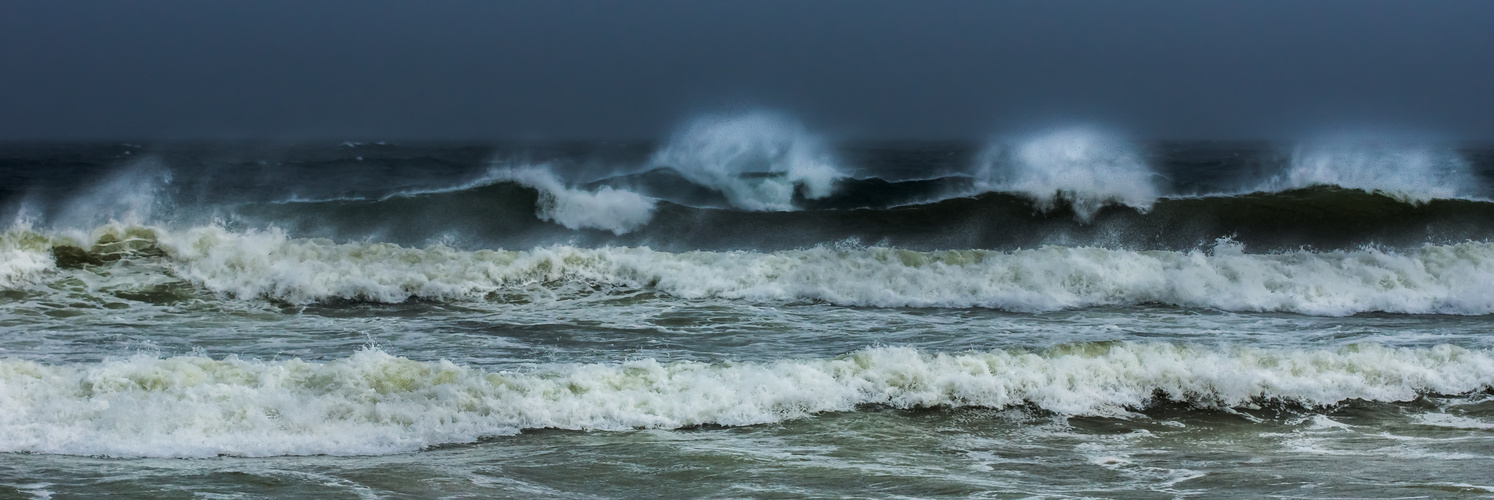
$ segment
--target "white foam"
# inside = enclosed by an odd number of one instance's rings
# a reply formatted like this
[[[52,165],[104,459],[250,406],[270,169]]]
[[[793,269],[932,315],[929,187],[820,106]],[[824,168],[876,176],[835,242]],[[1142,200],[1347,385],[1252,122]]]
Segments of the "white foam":
[[[1025,404],[1068,415],[1113,415],[1149,405],[1155,394],[1204,406],[1238,406],[1264,398],[1321,406],[1347,400],[1408,401],[1425,392],[1462,394],[1494,385],[1494,355],[1450,346],[1406,350],[1359,344],[1336,350],[1203,349],[1176,345],[1123,343],[1062,346],[1045,352],[997,351],[948,354],[898,347],[867,348],[837,358],[712,364],[644,359],[618,364],[553,364],[518,372],[487,373],[445,361],[419,362],[368,349],[328,363],[188,356],[163,359],[145,355],[90,364],[46,365],[20,360],[0,360],[0,451],[122,456],[181,456],[393,453],[540,428],[591,430],[668,429],[707,424],[735,426],[776,422],[873,403],[901,408],[948,406],[1002,407]]]
[[[1422,144],[1354,139],[1342,139],[1302,144],[1293,152],[1289,169],[1258,186],[1257,191],[1277,191],[1321,185],[1363,190],[1391,196],[1406,202],[1423,203],[1434,199],[1475,198],[1485,194],[1480,182],[1473,174],[1470,164],[1454,150]]]
[[[55,261],[50,252],[51,240],[45,236],[31,231],[28,224],[20,224],[11,230],[0,234],[0,288],[9,288],[25,283],[35,281],[45,273],[55,269]]]
[[[1429,413],[1416,416],[1416,420],[1421,424],[1430,426],[1451,428],[1458,429],[1481,430],[1494,430],[1494,422],[1487,421],[1448,413]]]
[[[1117,137],[1089,127],[1074,127],[1046,131],[1013,144],[1006,141],[993,141],[977,156],[974,174],[977,190],[1018,193],[1032,197],[1044,211],[1054,209],[1060,200],[1069,203],[1081,220],[1089,220],[1103,205],[1116,203],[1147,210],[1160,195],[1155,173],[1131,144]]]
[[[1369,311],[1412,313],[1494,314],[1494,243],[1431,245],[1403,252],[1374,250],[1246,254],[1226,242],[1213,252],[1137,251],[1049,246],[1031,250],[918,252],[886,248],[818,248],[775,252],[659,252],[644,248],[579,248],[560,246],[520,251],[462,251],[439,245],[421,248],[289,238],[279,231],[232,233],[216,227],[200,227],[185,232],[159,232],[160,244],[179,276],[209,290],[245,298],[265,297],[300,303],[342,298],[396,303],[411,298],[476,298],[491,292],[549,295],[571,288],[585,294],[599,288],[649,289],[684,298],[720,298],[764,302],[820,301],[842,305],[890,307],[985,307],[1017,311],[1038,311],[1092,306],[1158,303],[1239,311],[1282,311],[1321,315],[1345,315]]]
[[[676,132],[665,147],[655,154],[652,163],[672,167],[692,182],[720,191],[734,207],[756,211],[787,211],[795,209],[792,202],[796,189],[802,188],[805,198],[816,199],[828,196],[837,180],[846,176],[837,167],[828,147],[799,123],[784,115],[762,111],[738,114],[703,116],[689,122]]]
[[[487,182],[509,180],[539,190],[540,196],[536,214],[541,220],[552,221],[571,229],[591,228],[607,230],[619,235],[630,232],[648,223],[652,218],[656,204],[655,200],[630,191],[617,189],[605,186],[594,192],[581,190],[564,185],[551,170],[535,167],[497,169],[490,173]]]
[[[1494,314],[1494,241],[1430,246],[1397,252],[1377,250],[1248,254],[1227,240],[1211,251],[1143,251],[1051,246],[1028,250],[919,252],[887,248],[817,248],[775,252],[661,252],[643,248],[582,248],[558,246],[519,251],[464,251],[442,245],[414,248],[382,243],[337,243],[322,239],[295,239],[278,230],[231,232],[212,225],[180,231],[110,224],[83,236],[47,237],[19,230],[5,233],[11,254],[3,274],[11,284],[37,278],[53,267],[49,247],[57,243],[91,249],[94,241],[125,241],[129,245],[109,244],[116,252],[158,245],[173,276],[213,293],[244,299],[268,298],[300,304],[341,299],[396,303],[413,298],[440,300],[481,300],[490,293],[566,298],[606,291],[649,290],[687,299],[714,298],[766,303],[819,302],[851,306],[898,307],[979,307],[1023,311],[1155,303],[1238,311],[1275,311],[1322,315],[1345,315],[1373,311],[1426,314]]]

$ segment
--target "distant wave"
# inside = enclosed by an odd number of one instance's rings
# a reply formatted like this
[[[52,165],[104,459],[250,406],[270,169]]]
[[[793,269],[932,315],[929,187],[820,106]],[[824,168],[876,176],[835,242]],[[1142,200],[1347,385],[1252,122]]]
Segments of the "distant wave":
[[[172,275],[208,293],[239,299],[268,299],[296,304],[345,300],[394,303],[410,300],[533,300],[617,292],[650,292],[688,299],[722,299],[769,303],[821,302],[845,306],[975,308],[1029,311],[1152,303],[1240,311],[1274,311],[1321,315],[1345,315],[1373,311],[1426,314],[1494,314],[1494,242],[1426,246],[1399,252],[1373,250],[1244,254],[1238,244],[1224,240],[1211,251],[1133,251],[1086,247],[1048,246],[1029,250],[920,252],[890,248],[822,247],[776,252],[666,252],[626,247],[582,248],[558,246],[519,251],[465,251],[439,245],[418,248],[379,243],[335,243],[328,240],[291,238],[277,230],[236,233],[212,226],[179,231],[133,226],[108,226],[96,230],[92,241],[45,237],[19,230],[0,241],[11,246],[1,250],[18,262],[1,279],[13,286],[42,279],[58,269],[100,265],[119,259],[162,259]],[[141,283],[158,283],[154,276],[140,276]]]
[[[1089,343],[1059,346],[1045,351],[930,352],[904,347],[871,347],[833,358],[711,364],[640,359],[620,364],[547,364],[520,371],[486,372],[445,361],[419,362],[372,349],[324,363],[185,356],[164,358],[142,355],[86,364],[49,365],[11,359],[0,362],[0,451],[115,456],[179,457],[388,454],[517,433],[526,429],[618,430],[716,425],[737,426],[780,422],[826,412],[849,412],[867,404],[898,408],[1030,406],[1064,415],[1120,415],[1168,400],[1212,410],[1279,402],[1313,407],[1349,401],[1406,402],[1425,394],[1464,394],[1494,387],[1494,353],[1448,346],[1397,350],[1367,343],[1334,349],[1201,348],[1159,343]]]
[[[1412,203],[1422,203],[1437,199],[1480,199],[1488,194],[1474,175],[1470,164],[1455,151],[1444,147],[1369,140],[1333,140],[1299,145],[1293,153],[1287,170],[1269,179],[1255,189],[1259,191],[1278,191],[1316,186],[1330,186],[1379,193]]]
[[[765,112],[705,116],[684,125],[666,145],[633,145],[623,167],[559,159],[531,162],[491,157],[487,150],[361,146],[381,171],[370,176],[344,146],[333,153],[305,151],[292,167],[263,166],[263,159],[210,171],[172,170],[167,153],[149,154],[46,189],[16,190],[7,207],[15,212],[14,220],[49,232],[86,232],[110,222],[181,229],[214,224],[243,230],[278,228],[291,237],[386,242],[414,248],[440,242],[456,248],[529,248],[558,245],[647,247],[670,251],[743,249],[771,252],[852,241],[917,250],[970,249],[1011,250],[1049,245],[1187,251],[1227,237],[1258,253],[1297,249],[1350,250],[1366,246],[1398,248],[1494,239],[1494,209],[1472,167],[1457,151],[1424,144],[1387,141],[1320,141],[1301,144],[1289,158],[1261,144],[1245,151],[1256,159],[1230,162],[1229,152],[1196,143],[1171,152],[1149,151],[1093,128],[1071,127],[987,144],[969,158],[973,145],[876,150],[887,177],[851,176],[877,170],[843,163],[820,138],[789,117]],[[1170,195],[1151,162],[1158,158],[1168,174],[1216,189],[1210,195]],[[234,198],[224,182],[264,182],[266,189]],[[922,178],[902,164],[934,168],[941,174]],[[357,186],[322,186],[366,177],[376,179]]]
[[[626,186],[636,179],[644,192],[675,203],[780,211],[832,208],[882,208],[998,193],[1028,197],[1040,212],[1066,211],[1087,224],[1106,206],[1123,206],[1145,212],[1161,199],[1190,196],[1172,192],[1168,181],[1150,162],[1144,149],[1114,134],[1083,126],[1051,129],[1024,137],[994,139],[985,144],[965,168],[915,180],[886,181],[875,177],[852,178],[842,172],[823,145],[796,123],[776,115],[750,114],[743,117],[707,117],[691,124],[655,156],[653,170],[598,182]],[[1209,197],[1281,192],[1320,187],[1360,190],[1411,203],[1458,199],[1488,201],[1488,190],[1473,172],[1472,165],[1454,149],[1430,144],[1366,139],[1308,141],[1295,147],[1281,169],[1230,187],[1221,186]],[[720,193],[725,202],[718,202],[678,183]],[[846,203],[858,199],[861,206]],[[867,190],[883,191],[869,196]]]
[[[1368,245],[1399,247],[1494,239],[1494,203],[1468,200],[1403,201],[1383,194],[1321,186],[1276,192],[1196,197],[1165,197],[1154,200],[1146,211],[1123,205],[1086,206],[1095,211],[1081,218],[1078,205],[1060,198],[1045,206],[1028,195],[992,192],[945,198],[941,193],[976,189],[973,179],[964,176],[894,182],[872,179],[843,179],[832,194],[816,200],[797,199],[800,211],[764,212],[704,208],[673,202],[669,198],[711,207],[713,192],[692,190],[670,169],[579,185],[565,185],[544,169],[502,169],[462,189],[414,193],[369,200],[326,200],[237,206],[232,219],[253,227],[278,227],[297,237],[317,236],[343,240],[375,240],[414,246],[441,240],[457,246],[523,248],[556,244],[648,246],[670,250],[719,249],[775,250],[819,245],[850,239],[916,249],[1017,249],[1049,244],[1187,250],[1228,236],[1256,251],[1302,249],[1350,249]]]

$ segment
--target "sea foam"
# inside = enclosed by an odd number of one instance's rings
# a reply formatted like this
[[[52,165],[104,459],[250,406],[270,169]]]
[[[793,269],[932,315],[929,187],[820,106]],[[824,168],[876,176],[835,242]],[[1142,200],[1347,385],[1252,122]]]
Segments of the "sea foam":
[[[671,167],[692,182],[721,192],[734,207],[756,211],[786,211],[795,209],[792,201],[797,189],[808,199],[818,199],[829,195],[837,180],[846,177],[836,166],[830,147],[796,121],[784,115],[763,111],[747,113],[703,116],[686,123],[652,159],[654,165]]]
[[[213,226],[179,230],[109,224],[81,239],[16,230],[5,235],[5,279],[12,284],[43,279],[55,268],[51,249],[61,246],[109,259],[158,259],[162,265],[114,270],[118,273],[163,270],[203,291],[239,299],[270,299],[300,304],[345,300],[397,303],[414,298],[430,300],[499,300],[489,295],[564,298],[611,292],[649,291],[686,299],[725,299],[777,304],[815,302],[849,306],[957,308],[980,307],[1020,312],[1153,303],[1237,311],[1272,311],[1322,315],[1346,315],[1364,312],[1477,315],[1494,313],[1494,242],[1427,245],[1409,250],[1299,251],[1251,255],[1227,240],[1209,251],[1137,251],[1089,247],[1050,246],[1016,251],[977,250],[921,252],[889,248],[820,247],[779,252],[664,252],[638,247],[582,248],[556,245],[521,251],[458,249],[442,245],[407,247],[391,244],[292,238],[277,229],[236,232]]]
[[[1087,247],[1047,247],[1015,251],[961,251],[919,252],[888,248],[816,248],[775,252],[663,252],[642,248],[613,247],[592,249],[558,246],[519,251],[465,251],[439,245],[421,248],[290,238],[277,230],[237,233],[212,226],[180,232],[159,232],[159,245],[178,276],[206,290],[246,299],[267,298],[302,303],[340,299],[399,302],[413,297],[431,299],[477,299],[494,292],[553,296],[557,291],[648,290],[688,299],[713,298],[776,303],[810,301],[852,306],[901,307],[984,307],[1015,311],[1040,311],[1082,307],[1157,303],[1238,311],[1276,311],[1323,315],[1345,315],[1363,312],[1494,314],[1494,243],[1470,242],[1452,245],[1427,245],[1400,253],[1373,249],[1326,252],[1296,251],[1277,254],[1245,254],[1236,243],[1223,242],[1211,251],[1135,251]]]
[[[546,364],[519,371],[485,372],[446,361],[424,362],[397,357],[375,349],[325,363],[188,356],[164,358],[142,355],[97,363],[49,365],[19,360],[0,360],[0,451],[119,456],[193,457],[395,453],[542,428],[588,430],[669,429],[708,424],[734,426],[779,422],[825,412],[854,411],[858,405],[873,404],[899,408],[1032,406],[1064,415],[1115,415],[1150,405],[1157,397],[1209,408],[1248,406],[1271,400],[1325,406],[1348,400],[1409,401],[1424,393],[1461,394],[1490,388],[1494,381],[1494,355],[1450,346],[1417,349],[1354,345],[1334,350],[1274,350],[1238,347],[1209,349],[1158,343],[1102,343],[1059,346],[1042,352],[1010,351],[935,353],[904,347],[871,347],[834,358],[710,364],[639,359],[618,364]]]

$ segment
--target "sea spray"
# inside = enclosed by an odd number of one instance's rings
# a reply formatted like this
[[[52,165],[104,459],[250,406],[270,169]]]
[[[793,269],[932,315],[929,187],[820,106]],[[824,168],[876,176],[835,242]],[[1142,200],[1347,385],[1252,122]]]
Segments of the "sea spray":
[[[40,227],[85,230],[113,221],[134,224],[152,223],[182,215],[177,213],[171,196],[173,172],[163,161],[154,157],[145,157],[128,163],[84,185],[76,192],[62,199],[36,199],[29,196],[21,202],[20,217],[27,218]]]
[[[690,121],[680,128],[651,160],[654,165],[673,168],[692,182],[720,191],[734,207],[756,211],[786,211],[794,209],[793,200],[797,189],[808,199],[822,198],[830,194],[835,182],[845,176],[837,166],[829,146],[796,121],[784,115],[765,111],[755,111],[738,114],[706,115]]]
[[[1303,143],[1294,149],[1287,169],[1264,182],[1256,191],[1276,191],[1322,185],[1361,190],[1393,197],[1405,202],[1424,203],[1435,199],[1476,198],[1485,196],[1486,192],[1472,172],[1471,165],[1454,150],[1434,145],[1381,140],[1340,139]]]
[[[977,190],[1019,193],[1033,198],[1043,210],[1052,210],[1061,201],[1069,204],[1081,220],[1090,220],[1101,207],[1111,202],[1146,210],[1160,195],[1155,174],[1132,145],[1117,137],[1089,127],[1073,127],[1044,131],[1014,143],[1004,140],[991,141],[978,156],[973,169]]]

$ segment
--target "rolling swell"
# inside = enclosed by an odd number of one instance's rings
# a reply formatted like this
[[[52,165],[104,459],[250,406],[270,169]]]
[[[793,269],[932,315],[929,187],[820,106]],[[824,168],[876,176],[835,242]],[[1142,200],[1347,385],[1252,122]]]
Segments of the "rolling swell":
[[[548,212],[544,200],[558,196],[597,196],[615,187],[618,195],[664,197],[673,177],[664,170],[582,186],[587,191],[551,186],[532,187],[510,179],[450,191],[394,196],[376,200],[341,200],[243,205],[236,209],[238,220],[252,227],[277,226],[296,236],[327,237],[340,240],[376,239],[410,246],[439,242],[467,248],[521,248],[552,244],[645,246],[666,251],[751,249],[773,251],[848,241],[920,250],[969,249],[1008,250],[1054,244],[1136,249],[1187,250],[1206,247],[1225,237],[1256,253],[1302,249],[1339,250],[1374,245],[1396,248],[1494,239],[1494,203],[1467,199],[1438,199],[1411,203],[1386,193],[1322,186],[1234,195],[1161,198],[1145,210],[1121,205],[1103,205],[1084,218],[1066,201],[1039,201],[1023,194],[993,192],[951,197],[972,185],[968,176],[894,182],[877,179],[843,180],[832,194],[818,199],[795,198],[800,211],[756,212],[716,207],[705,190],[687,191],[680,200],[661,199],[645,208],[579,204],[572,210],[591,210],[593,218],[615,218],[620,210],[649,210],[626,225],[586,223],[588,213],[571,214],[583,222],[571,223]]]

